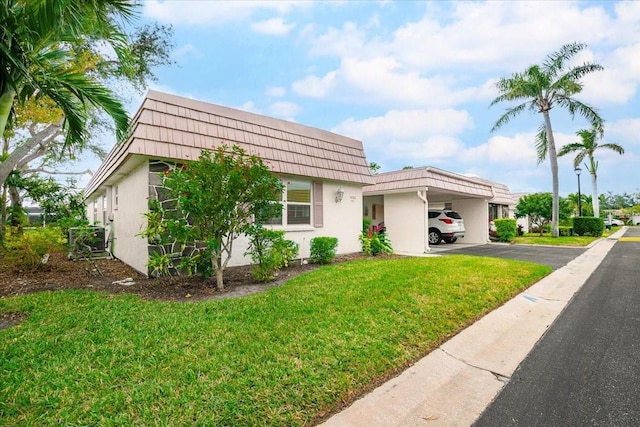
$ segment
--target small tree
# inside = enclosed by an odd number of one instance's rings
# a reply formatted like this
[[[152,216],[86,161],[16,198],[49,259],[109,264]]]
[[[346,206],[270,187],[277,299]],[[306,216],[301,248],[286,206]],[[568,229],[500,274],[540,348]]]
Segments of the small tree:
[[[259,221],[281,214],[282,207],[279,203],[282,187],[280,182],[259,157],[247,154],[245,150],[237,146],[229,147],[224,145],[211,152],[203,150],[198,161],[188,162],[172,171],[166,171],[164,184],[172,198],[176,199],[178,213],[187,221],[172,221],[174,226],[168,228],[168,232],[182,239],[186,236],[191,240],[204,244],[209,255],[212,269],[215,274],[218,289],[224,289],[223,273],[231,256],[233,242],[240,234],[247,233],[254,220]]]
[[[553,199],[551,193],[547,192],[545,193],[535,193],[523,196],[517,204],[515,214],[519,218],[528,216],[531,224],[539,229],[541,236],[545,227],[551,223]],[[559,215],[560,219],[565,219],[569,217],[571,213],[571,207],[565,198],[559,198]]]

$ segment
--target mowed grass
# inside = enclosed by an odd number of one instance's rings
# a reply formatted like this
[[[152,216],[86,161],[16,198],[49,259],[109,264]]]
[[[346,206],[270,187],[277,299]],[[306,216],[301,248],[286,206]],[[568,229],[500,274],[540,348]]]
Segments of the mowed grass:
[[[0,425],[224,425],[291,426],[312,424],[429,352],[453,334],[550,272],[550,267],[519,261],[458,255],[442,257],[362,260],[326,266],[298,277],[280,287],[249,297],[193,303],[177,303],[146,301],[134,296],[115,296],[89,291],[46,292],[0,300],[0,312],[29,312],[29,318],[21,325],[0,331]]]
[[[565,236],[553,237],[549,234],[545,234],[542,236],[536,233],[526,233],[525,235],[514,238],[513,243],[518,244],[543,245],[558,246],[587,246],[594,241],[599,239],[599,237],[587,236]],[[603,237],[607,237],[603,233]]]

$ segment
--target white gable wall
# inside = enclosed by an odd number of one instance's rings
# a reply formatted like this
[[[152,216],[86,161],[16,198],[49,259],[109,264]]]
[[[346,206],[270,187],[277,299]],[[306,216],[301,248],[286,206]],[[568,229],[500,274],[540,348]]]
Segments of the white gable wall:
[[[143,215],[148,210],[149,184],[149,171],[148,162],[144,162],[126,176],[111,187],[112,201],[111,200],[113,219],[112,225],[113,241],[112,252],[114,256],[142,273],[147,274],[148,250],[147,239],[137,236],[146,226],[146,221]],[[118,202],[115,204],[116,186]]]

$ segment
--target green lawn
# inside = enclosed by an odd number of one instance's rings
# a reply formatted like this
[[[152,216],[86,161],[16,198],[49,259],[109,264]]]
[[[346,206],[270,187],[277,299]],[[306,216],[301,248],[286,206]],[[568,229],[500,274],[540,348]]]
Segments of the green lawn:
[[[601,237],[583,236],[566,236],[552,237],[550,234],[546,233],[542,236],[538,233],[527,233],[523,236],[517,237],[512,241],[516,244],[547,245],[560,246],[587,246],[591,243],[600,238]],[[605,229],[601,238],[606,238],[617,229],[611,231]]]
[[[0,312],[29,312],[29,319],[19,326],[0,331],[0,425],[241,425],[292,426],[312,423],[423,356],[465,326],[552,271],[549,267],[519,261],[461,256],[363,260],[327,266],[298,277],[278,288],[243,298],[190,303],[152,302],[132,296],[115,296],[87,291],[46,292],[18,297],[0,299]]]

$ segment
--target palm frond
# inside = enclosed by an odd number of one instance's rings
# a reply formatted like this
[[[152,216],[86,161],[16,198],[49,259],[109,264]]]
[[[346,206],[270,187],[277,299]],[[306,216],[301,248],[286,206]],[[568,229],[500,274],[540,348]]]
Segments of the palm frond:
[[[495,123],[491,129],[491,133],[507,124],[511,119],[515,117],[523,111],[530,108],[530,102],[527,102],[508,109]]]
[[[539,127],[535,137],[535,145],[537,156],[537,164],[539,165],[546,160],[546,157],[548,149],[548,144],[546,128],[544,123],[539,126]]]
[[[544,73],[555,79],[561,73],[564,68],[566,63],[579,52],[586,48],[586,44],[577,42],[573,42],[564,45],[557,51],[547,56],[546,60],[543,63],[543,67]]]
[[[583,150],[584,146],[580,143],[574,142],[575,143],[570,143],[563,146],[558,153],[559,158],[560,157],[577,151]]]
[[[624,154],[624,148],[621,146],[617,144],[613,143],[607,143],[599,145],[600,148],[606,148],[611,150],[621,155]]]
[[[600,116],[596,108],[568,96],[559,95],[556,99],[558,105],[566,109],[570,114],[572,118],[577,114],[578,114],[589,121],[593,129],[600,135],[603,135],[604,121]]]

